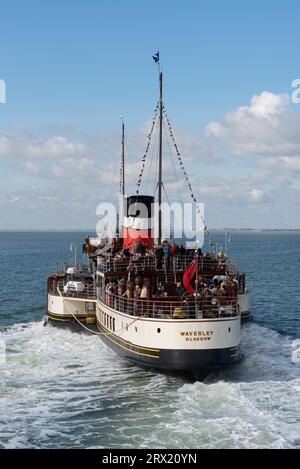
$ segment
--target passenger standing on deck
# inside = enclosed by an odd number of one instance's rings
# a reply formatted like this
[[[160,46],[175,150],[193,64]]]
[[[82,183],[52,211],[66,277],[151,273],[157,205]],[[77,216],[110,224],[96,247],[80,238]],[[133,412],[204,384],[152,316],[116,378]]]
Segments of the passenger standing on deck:
[[[179,255],[185,256],[184,255],[186,254],[186,250],[184,246],[182,245],[180,245],[179,251]]]
[[[111,307],[113,306],[113,299],[115,292],[115,285],[111,282],[107,284],[106,291],[106,301],[108,306]]]
[[[163,245],[164,261],[164,268],[166,272],[169,268],[170,264],[170,258],[171,254],[170,251],[170,247],[168,243],[167,242]]]
[[[171,257],[173,257],[177,255],[178,255],[179,251],[179,246],[177,244],[173,243],[172,242],[170,249],[170,253]]]
[[[164,256],[163,248],[160,246],[158,246],[155,251],[155,253],[157,261],[157,269],[161,269],[162,268],[163,254]]]
[[[195,251],[195,257],[201,258],[199,257],[203,256],[203,254],[201,248],[197,248]]]

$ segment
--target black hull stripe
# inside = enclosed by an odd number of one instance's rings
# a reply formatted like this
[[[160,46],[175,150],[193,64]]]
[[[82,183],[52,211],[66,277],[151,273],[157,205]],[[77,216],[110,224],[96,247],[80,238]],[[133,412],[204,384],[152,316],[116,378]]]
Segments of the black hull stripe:
[[[127,347],[112,339],[110,335],[102,335],[101,338],[106,345],[127,360],[137,365],[168,370],[180,371],[197,372],[204,370],[210,370],[222,368],[232,365],[240,361],[240,356],[239,346],[223,349],[200,350],[172,349],[161,349],[158,357],[147,354],[141,352],[137,352]],[[97,324],[98,328],[101,332],[109,332],[98,322]]]

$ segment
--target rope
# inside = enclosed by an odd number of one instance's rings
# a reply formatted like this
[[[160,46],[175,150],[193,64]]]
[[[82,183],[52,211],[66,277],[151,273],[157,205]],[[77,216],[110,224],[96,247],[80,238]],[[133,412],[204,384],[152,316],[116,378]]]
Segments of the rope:
[[[151,153],[149,169],[149,176],[148,176],[145,188],[145,194],[149,193],[148,192],[148,189],[151,184],[152,180],[151,178],[152,174],[156,174],[156,168],[157,158],[154,158],[154,153],[156,152],[158,141],[158,132],[156,131],[154,134],[154,139]],[[152,173],[152,170],[153,162],[155,159],[155,166],[154,173]],[[154,190],[151,192],[155,192],[155,188]],[[156,128],[157,129],[157,125]]]
[[[172,141],[176,152],[180,167],[182,170],[185,178],[188,185],[188,188],[190,192],[191,197],[196,206],[197,214],[200,215],[202,221],[204,225],[204,230],[208,235],[209,233],[208,228],[200,210],[198,206],[196,198],[194,192],[192,188],[191,183],[183,163],[182,158],[177,145],[175,139],[170,121],[163,105],[163,112],[165,116],[168,128],[169,134],[170,137]]]
[[[183,205],[183,200],[181,188],[178,179],[177,174],[176,167],[174,163],[173,156],[170,145],[169,139],[167,137],[167,142],[170,158],[172,165],[176,182],[178,190],[178,191],[180,195],[181,204]],[[163,125],[166,136],[168,137],[165,121],[163,121]]]
[[[120,332],[125,329],[124,327],[114,332],[100,333],[102,332],[94,331],[92,330],[87,327],[72,313],[70,313],[75,320],[85,329],[89,332],[93,334],[105,336],[107,336],[119,333]],[[137,321],[137,320],[141,318],[139,317],[135,319],[135,320],[128,324],[128,328]]]
[[[82,323],[79,320],[74,314],[70,313],[72,316],[84,329],[93,334],[100,335],[106,335],[106,333],[102,333],[95,331],[92,330],[87,327]]]
[[[150,131],[148,135],[148,141],[145,152],[143,156],[141,161],[142,165],[139,176],[138,177],[136,194],[138,195],[144,171],[146,158],[148,154],[150,146],[151,140],[157,117],[160,104],[159,100],[158,102],[154,112],[154,116],[152,120],[152,125]]]

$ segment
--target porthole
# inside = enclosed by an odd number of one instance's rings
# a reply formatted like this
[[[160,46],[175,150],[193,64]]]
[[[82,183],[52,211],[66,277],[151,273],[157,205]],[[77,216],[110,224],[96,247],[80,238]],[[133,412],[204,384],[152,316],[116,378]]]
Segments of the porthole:
[[[231,327],[228,327],[228,332],[231,332]]]
[[[157,330],[157,333],[160,333],[161,331],[161,329],[159,327]]]
[[[137,333],[137,327],[135,325],[135,330]]]

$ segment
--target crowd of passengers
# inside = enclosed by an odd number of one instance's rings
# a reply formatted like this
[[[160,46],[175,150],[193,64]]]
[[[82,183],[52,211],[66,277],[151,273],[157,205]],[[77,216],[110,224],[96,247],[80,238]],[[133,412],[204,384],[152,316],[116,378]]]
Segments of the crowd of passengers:
[[[170,283],[159,282],[153,286],[151,279],[137,275],[133,281],[124,277],[118,280],[109,282],[106,286],[105,295],[105,301],[108,306],[114,307],[116,298],[123,299],[123,306],[127,304],[128,299],[133,301],[140,300],[142,301],[149,300],[186,301],[197,299],[197,302],[204,304],[225,304],[227,301],[237,297],[238,292],[242,293],[245,287],[244,282],[244,274],[238,274],[233,278],[226,273],[223,275],[216,275],[212,277],[205,277],[199,276],[198,280],[194,280],[194,294],[192,295],[187,292],[181,282],[174,279],[174,283],[170,288]]]
[[[177,282],[173,296],[169,294],[167,287],[162,281],[158,283],[155,293],[151,294],[148,290],[152,287],[140,278],[142,277],[137,277],[134,283],[123,278],[116,282],[109,282],[106,286],[106,293],[107,299],[111,298],[115,296],[136,299],[149,299],[166,298],[170,296],[171,298],[178,297],[182,299],[188,295],[181,282]],[[198,288],[195,288],[195,292],[193,296],[200,300],[208,300],[213,298],[226,297],[235,298],[239,289],[239,281],[237,277],[233,279],[231,277],[224,275],[215,275],[211,281],[209,278],[198,280]]]
[[[183,244],[179,245],[174,242],[169,242],[168,240],[164,240],[161,246],[157,246],[153,250],[140,241],[136,242],[132,249],[126,247],[119,250],[113,250],[112,257],[107,258],[107,262],[113,261],[117,263],[119,261],[126,260],[133,263],[136,261],[149,258],[155,259],[156,268],[159,269],[169,270],[172,265],[172,261],[179,256],[186,256],[197,257],[202,260],[204,264],[217,264],[214,266],[225,273],[225,262],[227,258],[226,254],[221,250],[216,257],[210,253],[203,254],[201,248],[196,249],[195,251],[191,249],[187,249]]]
[[[179,305],[178,300],[185,309],[190,307],[195,308],[195,299],[200,310],[205,311],[209,308],[221,308],[232,304],[232,300],[236,298],[238,286],[237,278],[233,280],[228,276],[215,276],[212,280],[208,279],[200,282],[197,291],[194,295],[190,295],[178,281],[175,290],[175,296],[170,296],[166,286],[161,282],[158,283],[155,293],[151,294],[151,290],[150,279],[143,280],[139,275],[134,282],[122,278],[117,282],[111,282],[107,284],[105,295],[105,301],[108,306],[130,314],[159,314],[170,314],[169,304],[173,305],[174,308]],[[145,300],[152,300],[150,303]]]
[[[175,256],[185,256],[188,252],[184,245],[179,245],[173,242],[169,242],[168,240],[164,240],[161,246],[157,246],[156,248],[152,249],[142,242],[141,241],[137,241],[131,250],[130,247],[126,247],[116,252],[113,252],[113,259],[131,259],[135,260],[146,257],[155,257],[159,260],[162,265],[164,259],[168,259]]]

